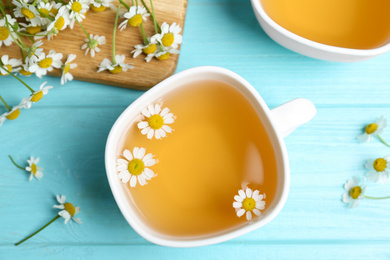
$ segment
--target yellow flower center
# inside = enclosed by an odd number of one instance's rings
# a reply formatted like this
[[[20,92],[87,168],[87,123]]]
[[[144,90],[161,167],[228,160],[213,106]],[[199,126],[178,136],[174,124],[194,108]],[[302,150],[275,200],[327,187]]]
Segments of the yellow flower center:
[[[142,16],[141,14],[137,14],[135,15],[129,19],[128,24],[133,27],[135,27],[139,26],[142,22]]]
[[[109,72],[113,73],[111,74],[116,74],[122,71],[122,67],[119,65],[117,65],[113,70],[109,70]]]
[[[97,7],[92,4],[91,3],[90,7],[93,11],[97,12],[101,12],[105,10],[106,8],[106,7],[102,5],[99,7]]]
[[[29,26],[31,27],[27,27],[26,30],[28,33],[33,35],[41,31],[42,29],[42,27],[40,26]]]
[[[72,218],[75,214],[75,210],[76,211],[74,206],[73,205],[73,204],[66,202],[68,203],[64,203],[65,210],[71,215]]]
[[[5,27],[0,27],[0,41],[2,41],[6,40],[9,36],[9,32],[7,28]]]
[[[77,13],[79,13],[81,11],[82,7],[82,5],[78,2],[74,2],[71,7],[71,10]]]
[[[163,61],[161,60],[165,60],[169,58],[170,54],[171,53],[167,52],[166,53],[157,57],[157,59]]]
[[[386,169],[387,165],[387,161],[386,160],[382,158],[379,158],[375,160],[373,164],[374,169],[378,172],[382,172]]]
[[[377,130],[378,126],[376,123],[372,123],[366,126],[365,131],[367,134],[371,134],[373,133]]]
[[[155,44],[150,44],[145,48],[144,47],[143,51],[145,54],[149,54],[154,53],[157,49],[157,45]]]
[[[31,171],[33,174],[34,176],[36,174],[37,170],[37,166],[34,164],[32,164],[31,167]]]
[[[27,71],[23,68],[19,71],[20,73],[21,74],[25,76],[28,76],[33,74],[29,71]]]
[[[251,211],[255,208],[256,204],[255,200],[252,198],[245,198],[242,203],[243,209],[245,209],[247,211]]]
[[[8,64],[9,65],[3,65],[6,69],[7,71],[12,72],[12,66]],[[6,76],[10,74],[7,72],[4,74],[0,72],[1,77],[2,76]]]
[[[26,18],[31,19],[35,18],[35,14],[33,12],[28,9],[23,7],[22,9],[21,7],[21,12]]]
[[[360,186],[357,186],[353,187],[350,191],[350,196],[354,199],[358,199],[359,195],[360,196],[362,192],[362,190]]]
[[[140,175],[144,170],[145,166],[143,161],[139,159],[134,159],[130,161],[128,165],[128,171],[133,175]]]
[[[61,15],[57,20],[54,25],[55,28],[59,31],[64,27],[65,23],[65,20]]]
[[[39,8],[40,14],[41,12],[40,17],[44,18],[48,16],[49,16],[50,12],[50,11],[45,8],[41,8],[40,10]]]
[[[34,103],[39,101],[43,97],[43,93],[44,92],[40,91],[39,92],[33,95],[32,96],[31,101],[34,102]]]
[[[148,123],[151,128],[157,130],[155,129],[160,129],[164,124],[164,122],[163,117],[157,114],[153,115],[149,118]]]
[[[59,10],[53,7],[50,11],[55,17],[57,15]]]
[[[7,116],[5,117],[10,120],[14,120],[19,117],[20,113],[20,111],[21,110],[17,109],[15,110],[10,114]]]
[[[46,58],[38,62],[38,65],[42,68],[46,69],[52,66],[53,61],[52,58],[48,57],[49,58]]]
[[[174,41],[174,37],[173,33],[166,33],[161,39],[162,44],[166,47],[168,47],[172,45]]]
[[[69,72],[70,68],[70,64],[66,64],[63,69],[64,74],[70,73]]]

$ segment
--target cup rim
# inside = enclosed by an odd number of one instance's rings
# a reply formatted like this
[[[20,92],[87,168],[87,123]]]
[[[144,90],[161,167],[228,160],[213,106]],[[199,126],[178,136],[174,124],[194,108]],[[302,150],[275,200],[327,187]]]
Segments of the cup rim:
[[[259,94],[247,81],[237,74],[229,70],[223,68],[211,66],[202,66],[183,71],[172,76],[161,82],[151,89],[147,91],[125,109],[115,122],[111,130],[107,139],[105,154],[105,162],[106,172],[110,187],[116,202],[122,214],[126,220],[137,233],[147,240],[153,243],[164,246],[173,247],[194,247],[214,244],[226,241],[248,233],[266,224],[276,217],[283,207],[286,201],[289,190],[290,177],[288,157],[283,137],[278,133],[272,120],[271,112]],[[258,103],[265,115],[263,119],[267,120],[263,123],[268,133],[274,148],[275,155],[278,168],[277,172],[279,177],[278,184],[281,187],[272,203],[273,206],[267,211],[263,218],[255,222],[250,225],[240,226],[223,234],[216,234],[215,236],[185,240],[179,238],[175,239],[165,239],[157,236],[143,229],[135,217],[134,210],[128,205],[128,201],[122,187],[122,183],[117,176],[115,161],[118,142],[121,135],[125,129],[124,123],[127,118],[134,118],[136,114],[134,113],[138,107],[144,106],[142,102],[146,99],[156,100],[162,95],[160,90],[167,90],[166,85],[180,84],[180,79],[187,77],[193,77],[203,73],[210,73],[221,74],[226,77],[231,78],[239,82]]]
[[[333,46],[313,41],[298,35],[286,29],[271,19],[265,11],[261,3],[261,0],[251,0],[252,5],[257,13],[262,17],[265,22],[278,32],[283,35],[287,37],[308,47],[318,49],[327,52],[331,53],[348,55],[355,56],[364,56],[362,57],[371,56],[376,56],[384,53],[390,50],[390,42],[380,47],[369,49],[358,49],[348,48]]]

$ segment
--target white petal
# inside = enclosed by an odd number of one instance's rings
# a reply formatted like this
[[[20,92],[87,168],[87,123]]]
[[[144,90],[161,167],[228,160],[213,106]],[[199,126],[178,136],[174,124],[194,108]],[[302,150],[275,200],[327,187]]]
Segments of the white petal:
[[[65,205],[53,205],[53,208],[62,209],[66,208],[63,206]]]
[[[125,174],[122,179],[122,183],[126,183],[130,180],[130,176],[131,177],[133,176],[130,174]]]
[[[133,160],[133,157],[130,151],[126,149],[126,150],[123,151],[123,156],[129,161]]]
[[[158,130],[155,130],[155,138],[157,139],[161,139],[161,138],[160,134]]]
[[[246,189],[246,194],[247,198],[251,198],[252,196],[252,190],[249,188]]]
[[[151,169],[147,168],[146,169],[145,167],[144,172],[148,179],[150,179],[154,177],[154,173]]]
[[[252,198],[256,200],[255,198],[258,197],[259,193],[259,190],[255,190],[252,195]]]
[[[138,159],[142,159],[144,156],[146,151],[145,148],[140,148],[138,152],[138,156],[137,157]]]
[[[154,107],[152,104],[149,104],[148,107],[148,109],[151,115],[154,115],[155,114]]]
[[[130,181],[130,185],[131,187],[135,187],[137,182],[137,177],[134,175],[132,175]]]
[[[352,199],[352,197],[350,197],[348,193],[344,193],[342,197],[343,202],[346,203],[350,203]]]
[[[252,218],[252,215],[250,211],[247,211],[246,213],[246,217],[249,222]]]
[[[79,218],[72,218],[74,222],[76,222],[78,224],[82,224],[81,219]]]
[[[157,130],[162,138],[166,137],[166,134],[164,130],[160,128],[160,129]]]
[[[142,129],[148,127],[149,123],[148,125],[148,122],[144,121],[140,121],[142,122],[139,122],[137,126],[138,126],[139,129]]]
[[[156,104],[154,110],[155,114],[159,114],[161,110],[161,106],[158,104]]]
[[[172,132],[172,128],[170,126],[164,125],[163,124],[162,128],[165,132],[170,133]]]
[[[233,207],[236,208],[241,208],[242,207],[242,203],[240,202],[233,202]]]
[[[244,209],[240,209],[240,210],[236,212],[238,213],[236,213],[238,217],[242,217],[240,216],[244,215],[245,211]]]
[[[168,109],[170,108],[165,108],[161,111],[160,115],[163,117],[168,114],[170,110]]]
[[[148,140],[149,139],[152,139],[154,135],[154,129],[151,129],[151,127],[147,135]]]
[[[151,115],[149,111],[147,110],[149,109],[143,109],[141,112],[144,116],[149,118]]]
[[[151,129],[150,127],[147,127],[143,129],[142,128],[141,133],[142,135],[146,135]]]
[[[240,197],[244,199],[246,198],[246,194],[245,193],[241,188],[238,192]]]
[[[166,118],[168,119],[164,119],[164,124],[170,124],[174,122],[174,119],[172,118]]]
[[[142,159],[143,158],[139,158],[138,155],[140,149],[138,148],[140,147],[134,147],[133,152],[133,154],[134,158],[138,159]]]
[[[153,166],[156,162],[156,160],[155,159],[151,159],[145,162],[144,163],[146,167],[148,167]]]
[[[252,210],[255,215],[260,216],[261,215],[261,211],[257,209],[254,209]]]
[[[118,172],[120,172],[125,170],[129,167],[127,165],[121,164],[122,165],[118,165],[116,169],[117,169]]]
[[[355,207],[359,206],[359,200],[353,200],[353,202],[348,206],[351,208],[357,208]]]
[[[145,162],[153,158],[153,155],[150,153],[147,154],[143,157],[142,161]]]
[[[241,196],[235,195],[234,198],[236,201],[241,202],[243,201],[243,198]]]
[[[147,184],[147,183],[143,176],[142,175],[142,174],[138,176],[138,181],[142,187],[143,186]]]

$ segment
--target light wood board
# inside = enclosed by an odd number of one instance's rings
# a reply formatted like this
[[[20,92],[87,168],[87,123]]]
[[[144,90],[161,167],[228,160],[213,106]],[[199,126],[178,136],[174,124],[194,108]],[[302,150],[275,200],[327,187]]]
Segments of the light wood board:
[[[95,12],[91,10],[87,13],[86,18],[82,23],[89,34],[98,35],[104,35],[106,38],[106,44],[100,46],[101,52],[97,53],[93,59],[90,55],[85,56],[85,51],[80,50],[86,36],[79,25],[75,23],[73,30],[67,28],[51,41],[44,40],[43,48],[47,54],[51,49],[64,54],[63,62],[65,62],[67,54],[77,54],[75,62],[79,66],[75,69],[70,71],[74,77],[78,80],[86,81],[128,88],[141,89],[141,90],[148,89],[171,75],[175,70],[178,60],[178,55],[172,55],[168,60],[160,61],[154,58],[148,63],[144,60],[145,56],[143,53],[136,58],[132,58],[131,52],[134,45],[143,43],[140,28],[127,27],[124,31],[117,30],[116,41],[116,54],[126,55],[125,62],[133,65],[135,68],[118,74],[112,74],[107,71],[97,73],[98,67],[101,62],[104,58],[112,59],[112,40],[115,17],[116,13],[107,8],[104,12]],[[160,25],[164,22],[171,24],[176,21],[183,29],[187,4],[187,0],[153,0],[157,20]],[[13,58],[21,58],[20,48],[14,43],[8,47],[1,46],[0,51],[0,56],[6,54]],[[154,26],[151,17],[144,23],[145,27],[146,35],[150,36],[154,34]],[[60,70],[55,69],[47,75],[57,76],[61,76]],[[120,18],[118,25],[124,20]],[[150,1],[145,1],[148,5]],[[30,42],[26,39],[26,43]]]

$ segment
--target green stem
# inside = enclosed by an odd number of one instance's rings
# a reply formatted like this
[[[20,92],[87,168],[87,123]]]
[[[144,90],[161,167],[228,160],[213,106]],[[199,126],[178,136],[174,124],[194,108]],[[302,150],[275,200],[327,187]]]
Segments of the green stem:
[[[62,5],[66,5],[69,4],[64,1],[60,0],[59,0],[55,0],[56,3],[61,3]]]
[[[154,11],[152,13],[145,3],[144,0],[141,0],[141,1],[143,5],[147,11],[152,17],[153,20],[155,20]],[[160,32],[161,32],[161,28],[158,24],[156,20],[156,25],[159,31]]]
[[[148,45],[149,43],[148,39],[147,39],[143,25],[143,23],[142,21],[140,25],[143,38],[144,42],[144,45]]]
[[[16,243],[15,242],[15,246],[17,246],[27,240],[35,235],[41,231],[52,223],[60,217],[59,215],[56,215],[54,218],[41,228],[32,234],[20,241]]]
[[[0,66],[2,69],[3,69],[19,81],[24,85],[33,93],[35,92],[32,88],[28,86],[25,82],[18,77],[14,75],[14,74],[9,71],[4,67],[1,65]]]
[[[14,165],[19,168],[23,170],[24,170],[26,169],[22,167],[17,164],[14,160],[10,154],[9,157]]]
[[[365,198],[372,199],[380,200],[383,199],[390,199],[390,196],[384,197],[374,197],[363,195]]]
[[[42,15],[52,21],[56,20],[52,17],[44,13],[37,8],[36,10]]]
[[[78,19],[76,19],[76,20],[86,35],[90,42],[92,41],[92,40],[84,27]]]
[[[377,135],[378,139],[384,144],[389,147],[390,147],[390,145],[381,138],[380,135]]]
[[[9,0],[7,0],[8,6],[12,6],[11,3],[11,1]],[[14,13],[15,12],[11,12],[12,19],[13,18],[15,18]]]
[[[128,10],[131,8],[125,3],[121,0],[118,1]],[[119,5],[118,8],[120,8]]]
[[[152,0],[150,0],[151,7],[152,11],[152,14],[151,15],[154,23],[155,31],[156,35],[158,33],[158,29],[157,26],[158,26],[157,22],[155,18],[155,14],[153,5]]]
[[[10,107],[5,101],[0,94],[0,99],[3,103],[9,112],[10,110],[11,112],[11,108]]]
[[[117,27],[118,20],[120,8],[121,6],[121,2],[118,6],[118,7],[116,15],[114,27],[113,34],[113,42],[112,46],[113,46],[112,52],[113,52],[112,56],[113,56],[112,58],[113,64],[116,64],[115,51],[115,43]]]

